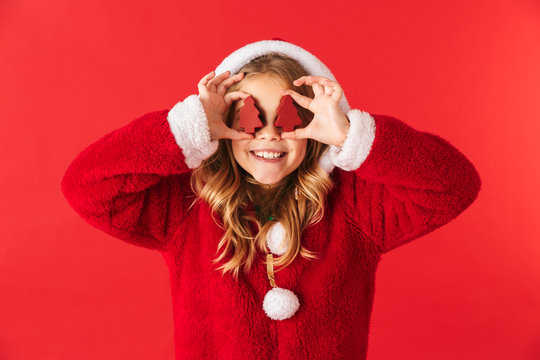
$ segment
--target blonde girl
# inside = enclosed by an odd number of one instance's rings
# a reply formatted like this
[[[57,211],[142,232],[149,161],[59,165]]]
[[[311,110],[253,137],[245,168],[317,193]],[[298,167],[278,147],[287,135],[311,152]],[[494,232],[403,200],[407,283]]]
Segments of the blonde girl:
[[[393,117],[349,108],[343,89],[328,68],[312,54],[294,44],[276,39],[254,42],[235,51],[198,83],[198,95],[190,95],[171,108],[145,114],[88,146],[71,164],[62,181],[63,192],[74,209],[89,223],[129,243],[160,251],[169,266],[175,325],[176,359],[365,359],[376,269],[381,255],[432,231],[461,214],[476,199],[481,183],[477,170],[461,152],[438,135],[417,130]],[[301,123],[292,131],[284,131],[276,119],[283,117],[282,100],[290,95]],[[261,124],[252,134],[243,126],[251,97]]]

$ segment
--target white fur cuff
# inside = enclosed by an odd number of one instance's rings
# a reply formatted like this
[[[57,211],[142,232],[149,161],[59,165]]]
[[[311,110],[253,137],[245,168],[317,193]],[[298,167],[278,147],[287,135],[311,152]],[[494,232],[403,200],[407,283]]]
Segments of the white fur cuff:
[[[352,171],[358,169],[365,160],[369,154],[375,137],[375,123],[374,119],[369,113],[355,109],[351,109],[347,114],[350,124],[349,131],[343,144],[342,148],[331,145],[329,152],[331,158],[334,165],[346,171]]]
[[[198,95],[190,95],[182,101],[177,103],[169,112],[167,118],[170,128],[179,147],[181,148],[185,158],[185,162],[188,167],[192,169],[198,167],[203,160],[211,156],[217,149],[219,144],[218,140],[211,140],[210,135],[207,118],[203,107]]]

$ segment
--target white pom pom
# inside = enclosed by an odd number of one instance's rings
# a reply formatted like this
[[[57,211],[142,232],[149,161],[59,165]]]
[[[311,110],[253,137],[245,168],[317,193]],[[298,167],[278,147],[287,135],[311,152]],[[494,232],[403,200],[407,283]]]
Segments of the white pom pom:
[[[286,232],[284,227],[280,222],[276,222],[270,228],[266,239],[266,243],[271,252],[276,255],[280,256],[286,253],[287,247],[285,244],[282,247],[281,244],[285,237]]]
[[[291,291],[287,289],[276,287],[274,287],[266,293],[263,303],[263,309],[269,317],[275,320],[282,320],[287,319],[294,315],[299,308],[299,301],[297,296]]]

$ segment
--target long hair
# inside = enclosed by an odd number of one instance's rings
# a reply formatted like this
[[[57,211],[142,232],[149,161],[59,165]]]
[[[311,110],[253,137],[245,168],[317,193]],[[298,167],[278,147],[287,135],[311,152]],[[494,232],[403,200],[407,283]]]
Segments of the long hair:
[[[305,228],[320,221],[323,217],[326,197],[334,185],[332,179],[318,164],[320,158],[328,146],[312,139],[308,139],[305,158],[299,167],[272,187],[259,183],[235,161],[230,139],[220,139],[217,151],[192,172],[191,187],[196,196],[194,203],[201,198],[211,206],[213,219],[225,232],[219,243],[217,251],[224,249],[218,258],[212,261],[217,263],[230,254],[232,258],[216,270],[222,270],[222,276],[229,270],[237,280],[239,271],[242,266],[245,273],[249,272],[258,252],[266,252],[266,237],[271,226],[277,221],[281,222],[286,232],[283,246],[287,248],[286,252],[275,259],[276,273],[291,264],[298,254],[307,259],[318,259],[316,253],[308,250],[301,243],[301,234]],[[313,89],[305,84],[299,87],[293,85],[293,81],[302,76],[309,75],[297,61],[280,53],[272,52],[256,58],[237,71],[246,73],[244,79],[260,75],[269,75],[288,84],[289,88],[307,97],[314,98]],[[248,202],[253,202],[255,194],[263,194],[264,200],[257,216],[253,216],[247,209]],[[295,103],[297,109],[304,126],[310,123],[314,114]],[[231,126],[234,113],[234,102],[228,110],[225,120],[227,126]],[[228,87],[226,92],[237,91],[241,81]],[[214,217],[214,212],[221,216],[223,224]],[[252,224],[259,230],[256,234],[252,234]],[[298,200],[295,199],[295,189],[297,189]],[[270,215],[274,216],[274,220],[267,220]]]

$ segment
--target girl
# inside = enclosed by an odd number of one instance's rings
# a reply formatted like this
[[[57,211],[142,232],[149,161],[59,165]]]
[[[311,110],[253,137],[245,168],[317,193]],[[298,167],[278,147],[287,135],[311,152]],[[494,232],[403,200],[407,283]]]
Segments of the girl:
[[[342,89],[328,68],[312,54],[293,44],[277,39],[254,42],[235,51],[198,83],[199,95],[190,95],[169,110],[151,112],[114,131],[86,148],[71,164],[62,180],[62,190],[71,205],[86,221],[109,234],[133,244],[161,251],[169,267],[173,301],[176,359],[362,359],[366,356],[376,268],[382,254],[436,229],[458,216],[475,200],[482,184],[475,168],[460,151],[438,135],[416,130],[396,118],[350,109]],[[293,108],[286,106],[288,97],[294,99]]]

